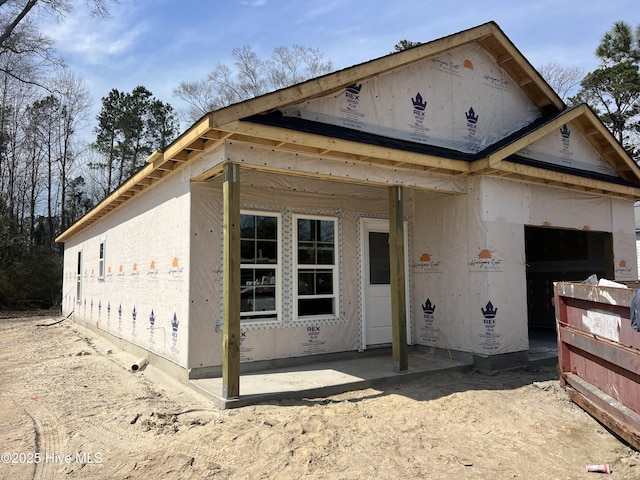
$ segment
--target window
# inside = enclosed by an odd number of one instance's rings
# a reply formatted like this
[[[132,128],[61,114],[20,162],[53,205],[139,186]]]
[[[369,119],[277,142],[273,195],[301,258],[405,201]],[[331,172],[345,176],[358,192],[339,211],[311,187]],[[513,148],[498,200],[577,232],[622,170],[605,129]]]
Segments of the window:
[[[240,236],[241,250],[241,319],[248,320],[276,319],[278,315],[278,298],[280,281],[279,276],[279,216],[272,214],[266,214],[254,212],[246,212],[241,214]]]
[[[78,250],[77,263],[76,286],[76,301],[79,305],[81,303],[82,289],[82,250]]]
[[[331,218],[308,218],[296,217],[295,221],[296,239],[295,247],[297,252],[296,266],[297,288],[297,317],[320,316],[335,316],[337,311],[337,298],[336,294],[337,286],[336,249],[336,220]]]
[[[98,279],[102,281],[105,279],[105,241],[104,236],[101,240],[99,247],[99,256],[98,275]]]

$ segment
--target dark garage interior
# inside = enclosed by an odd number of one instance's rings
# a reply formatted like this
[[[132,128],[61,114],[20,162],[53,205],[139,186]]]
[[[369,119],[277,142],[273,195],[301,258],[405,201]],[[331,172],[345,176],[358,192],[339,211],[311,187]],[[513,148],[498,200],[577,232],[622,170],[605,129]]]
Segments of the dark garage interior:
[[[528,319],[530,335],[537,330],[555,331],[555,312],[552,304],[553,290],[553,283],[559,281],[583,281],[593,274],[600,278],[613,280],[614,272],[612,233],[544,227],[525,226],[525,249]]]

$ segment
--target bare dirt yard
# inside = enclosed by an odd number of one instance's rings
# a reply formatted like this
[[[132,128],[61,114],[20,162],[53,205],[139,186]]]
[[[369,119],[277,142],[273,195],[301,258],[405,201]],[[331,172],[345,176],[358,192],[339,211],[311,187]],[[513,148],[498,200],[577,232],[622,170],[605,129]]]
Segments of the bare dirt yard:
[[[70,320],[48,327],[58,317],[0,318],[0,479],[188,479],[192,478],[277,479],[594,479],[604,474],[586,473],[586,465],[608,463],[613,470],[610,479],[640,479],[640,454],[626,446],[567,398],[553,369],[507,371],[491,376],[474,373],[451,373],[382,390],[369,389],[323,398],[271,402],[234,410],[217,410],[208,400],[151,367],[132,374],[132,358]]]

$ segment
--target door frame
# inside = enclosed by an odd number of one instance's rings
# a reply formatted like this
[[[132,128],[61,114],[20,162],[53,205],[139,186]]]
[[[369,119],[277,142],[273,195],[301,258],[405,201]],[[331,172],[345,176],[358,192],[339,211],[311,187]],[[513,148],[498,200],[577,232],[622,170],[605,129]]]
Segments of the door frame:
[[[389,233],[389,221],[388,217],[360,217],[359,226],[360,237],[359,241],[360,251],[359,259],[360,267],[360,351],[367,350],[366,309],[368,246],[368,231],[375,231]],[[411,319],[410,288],[409,276],[408,235],[408,223],[405,219],[403,223],[404,235],[405,291],[407,343],[409,345],[413,344]]]

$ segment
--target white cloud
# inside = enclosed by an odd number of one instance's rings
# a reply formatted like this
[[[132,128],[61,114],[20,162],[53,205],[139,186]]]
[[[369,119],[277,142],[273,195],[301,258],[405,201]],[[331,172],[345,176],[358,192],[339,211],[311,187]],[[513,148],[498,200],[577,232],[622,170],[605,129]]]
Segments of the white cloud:
[[[79,62],[91,65],[103,63],[111,57],[125,54],[134,51],[137,39],[149,28],[143,21],[133,24],[128,22],[127,19],[140,17],[132,14],[124,4],[117,4],[111,11],[111,17],[103,18],[92,16],[90,11],[84,6],[79,6],[69,15],[59,22],[41,27],[44,33],[56,42],[56,48],[64,57],[73,56]]]

